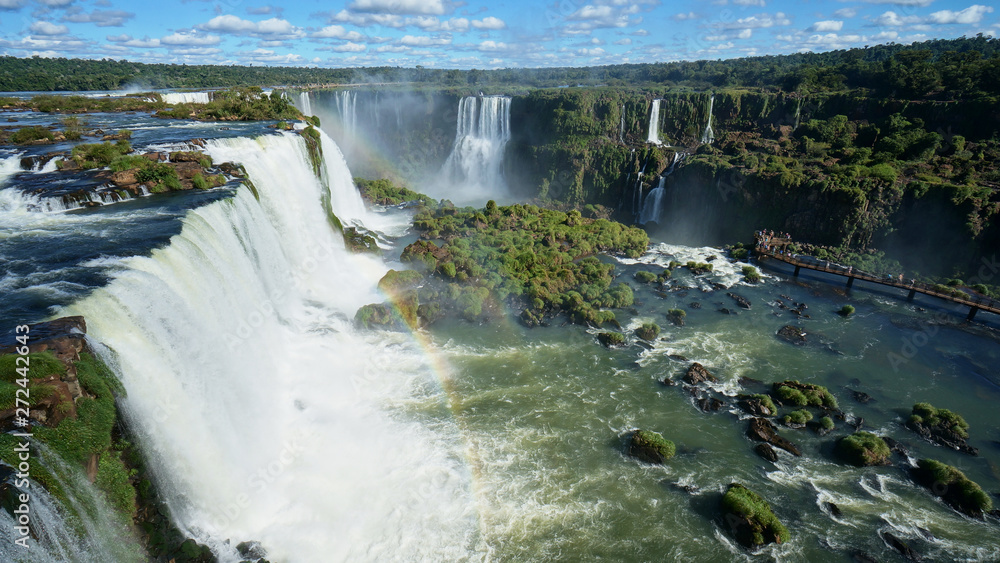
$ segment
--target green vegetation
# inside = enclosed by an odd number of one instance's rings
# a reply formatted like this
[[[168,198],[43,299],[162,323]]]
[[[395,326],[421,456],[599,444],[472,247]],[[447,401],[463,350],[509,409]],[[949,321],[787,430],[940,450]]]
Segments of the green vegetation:
[[[222,175],[212,175],[206,176],[201,173],[196,173],[191,180],[193,186],[198,189],[207,189],[217,187],[225,184],[225,177]]]
[[[380,205],[389,206],[416,201],[424,206],[431,207],[435,206],[435,201],[428,196],[411,190],[403,186],[398,186],[386,179],[369,180],[355,177],[354,182],[358,188],[363,199],[368,202]]]
[[[913,407],[908,423],[912,425],[923,425],[935,432],[951,433],[968,440],[969,425],[963,417],[947,409],[938,409],[927,403],[917,403]]]
[[[652,341],[656,339],[660,332],[660,327],[655,323],[645,323],[635,330],[635,334],[640,338],[647,341]]]
[[[855,312],[855,308],[852,305],[846,304],[837,313],[845,317],[849,316]]]
[[[822,416],[819,421],[820,428],[825,431],[829,431],[835,428],[835,424],[832,418],[828,416]]]
[[[38,141],[51,142],[54,140],[54,134],[47,128],[40,126],[30,126],[19,129],[10,136],[10,141],[15,144],[30,144]]]
[[[611,331],[604,331],[597,334],[598,341],[607,348],[622,346],[626,343],[625,336],[620,333]]]
[[[742,272],[745,280],[749,283],[757,283],[761,280],[761,276],[755,267],[747,265],[742,267]]]
[[[772,390],[772,394],[784,403],[799,406],[823,406],[829,408],[838,408],[837,400],[825,387],[813,384],[803,383],[796,381],[787,380],[782,382],[774,382]]]
[[[790,534],[788,530],[778,519],[767,502],[762,497],[740,484],[734,483],[729,486],[721,502],[721,507],[726,520],[736,539],[743,545],[749,547],[761,546],[767,543],[784,543],[790,540]]]
[[[653,463],[661,463],[672,458],[676,452],[676,448],[674,443],[666,439],[660,434],[656,432],[645,430],[637,430],[632,433],[630,440],[630,454],[646,461]]]
[[[66,370],[65,366],[50,352],[28,354],[26,362],[29,369],[26,372],[30,380],[28,389],[29,403],[32,407],[36,405],[51,394],[51,387],[33,383],[38,380],[53,376],[62,376]],[[16,370],[25,367],[24,361],[17,363],[17,355],[13,354],[0,356],[0,410],[6,410],[14,407],[16,402],[16,390],[20,388],[15,382],[22,377]]]
[[[530,326],[539,325],[547,317],[566,314],[576,323],[598,325],[614,321],[614,313],[605,309],[626,307],[633,303],[633,291],[626,283],[612,284],[613,265],[602,261],[594,255],[600,252],[615,252],[637,257],[647,248],[648,238],[645,232],[603,219],[586,219],[577,211],[564,212],[527,205],[497,206],[492,200],[482,209],[457,209],[446,204],[433,210],[426,209],[415,215],[414,226],[422,238],[405,248],[400,260],[428,274],[440,283],[457,284],[457,288],[437,292],[444,308],[452,307],[458,301],[464,302],[460,310],[465,318],[476,319],[498,311],[498,305],[507,302],[519,309],[521,320]],[[492,297],[496,301],[487,307],[485,301]]]
[[[890,465],[891,451],[883,439],[871,433],[861,431],[842,438],[837,442],[835,450],[838,456],[847,462],[857,466]]]
[[[391,269],[382,277],[378,284],[378,289],[388,295],[392,295],[404,290],[416,287],[423,279],[423,275],[418,272],[411,270],[403,270],[399,271]]]
[[[71,155],[71,159],[78,166],[86,170],[89,169],[101,168],[110,166],[114,160],[133,151],[130,143],[126,140],[119,140],[113,144],[109,142],[90,144],[80,144],[73,147]]]
[[[783,417],[783,422],[786,424],[792,424],[803,425],[812,420],[813,418],[812,413],[803,409],[790,412]]]
[[[759,401],[763,407],[764,407],[773,415],[777,414],[778,410],[770,396],[765,394],[755,394],[750,396],[750,399],[754,399]]]
[[[239,86],[213,92],[210,101],[206,104],[188,103],[178,104],[168,109],[162,109],[154,115],[165,118],[230,121],[293,120],[302,118],[301,113],[277,90],[265,95],[260,87],[252,86]]]
[[[646,284],[650,283],[657,280],[657,275],[647,271],[642,270],[635,273],[634,277],[638,282]]]
[[[983,514],[992,510],[993,502],[989,495],[976,483],[968,479],[959,469],[931,459],[920,459],[914,471],[914,475],[919,483],[927,487],[936,495],[940,496],[950,505],[961,512],[971,516],[981,518]]]
[[[153,193],[162,193],[173,190],[177,190],[182,188],[177,172],[174,168],[165,163],[155,162],[150,162],[150,164],[141,168],[136,171],[136,178],[141,183],[153,183],[153,187],[149,189]]]

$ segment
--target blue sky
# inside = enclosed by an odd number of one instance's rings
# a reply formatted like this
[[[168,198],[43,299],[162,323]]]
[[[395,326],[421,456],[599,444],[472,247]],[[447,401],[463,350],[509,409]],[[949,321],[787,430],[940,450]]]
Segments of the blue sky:
[[[197,0],[0,0],[0,54],[19,56],[128,59],[133,61],[199,64],[236,64],[347,67],[388,65],[405,67],[482,68],[571,66],[709,59],[836,49],[893,42],[906,44],[931,38],[1000,34],[1000,13],[990,5],[948,0],[719,0],[700,2],[675,2],[668,0],[553,0],[548,4],[521,0],[355,0],[264,3],[260,0],[226,0],[221,2]]]

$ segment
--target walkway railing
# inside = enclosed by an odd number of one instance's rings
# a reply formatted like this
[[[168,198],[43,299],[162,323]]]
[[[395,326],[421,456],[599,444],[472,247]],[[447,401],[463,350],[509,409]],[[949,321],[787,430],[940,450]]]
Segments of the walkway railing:
[[[970,307],[967,319],[971,321],[979,310],[1000,314],[1000,301],[982,296],[973,296],[960,291],[961,295],[942,292],[931,285],[916,281],[872,274],[813,257],[795,254],[787,251],[791,240],[784,237],[769,237],[757,235],[756,240],[755,252],[758,258],[771,258],[795,266],[794,275],[798,276],[802,268],[847,277],[847,287],[851,288],[856,279],[878,284],[907,290],[909,293],[907,299],[912,300],[916,293],[933,296]]]

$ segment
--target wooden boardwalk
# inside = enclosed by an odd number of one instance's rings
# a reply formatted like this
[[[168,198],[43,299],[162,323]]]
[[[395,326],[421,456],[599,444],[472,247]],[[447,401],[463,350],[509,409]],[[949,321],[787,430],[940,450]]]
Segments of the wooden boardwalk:
[[[840,276],[847,277],[846,287],[851,288],[856,279],[885,286],[908,290],[907,300],[912,300],[917,293],[931,296],[969,307],[968,321],[973,320],[977,312],[981,310],[1000,315],[1000,302],[983,296],[975,296],[964,294],[960,296],[936,290],[933,286],[919,282],[887,276],[878,276],[809,256],[804,256],[788,252],[787,247],[791,240],[786,238],[770,237],[766,246],[758,239],[754,252],[759,261],[770,258],[795,266],[794,275],[798,276],[802,268]]]

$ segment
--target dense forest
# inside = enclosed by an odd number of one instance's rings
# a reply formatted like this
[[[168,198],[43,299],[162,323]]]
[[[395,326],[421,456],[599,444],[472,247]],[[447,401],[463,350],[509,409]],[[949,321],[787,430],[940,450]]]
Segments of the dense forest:
[[[61,91],[248,86],[290,86],[376,82],[406,82],[436,86],[511,89],[515,87],[550,87],[583,85],[632,86],[647,87],[653,85],[697,89],[747,87],[803,92],[838,91],[849,89],[863,89],[905,97],[929,97],[937,99],[956,99],[961,97],[996,96],[1000,88],[1000,40],[980,36],[947,40],[931,40],[910,45],[888,44],[819,53],[807,53],[726,60],[617,65],[575,68],[471,70],[383,67],[348,69],[157,64],[147,64],[111,59],[97,60],[0,57],[0,91]]]

